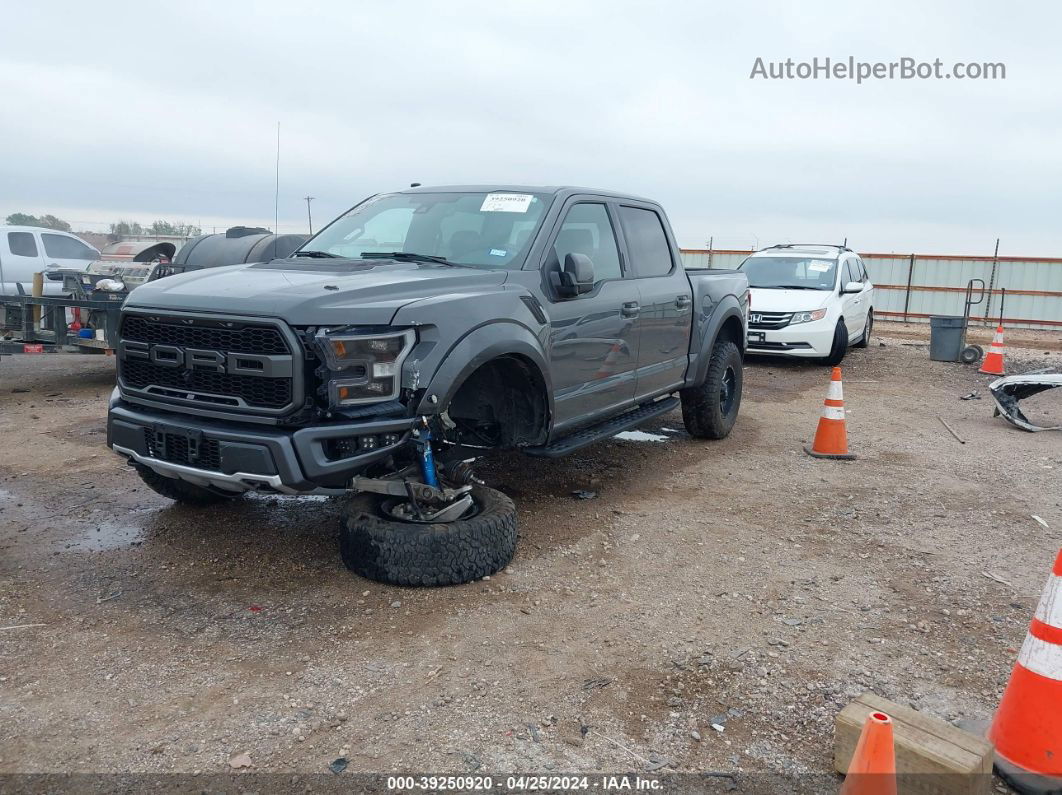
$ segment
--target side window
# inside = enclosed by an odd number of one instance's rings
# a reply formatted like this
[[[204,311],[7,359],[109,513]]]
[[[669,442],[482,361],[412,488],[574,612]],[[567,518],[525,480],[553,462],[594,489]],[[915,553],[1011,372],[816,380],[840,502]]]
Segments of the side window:
[[[87,260],[92,261],[98,259],[95,251],[85,244],[73,238],[54,234],[42,233],[43,244],[48,257]]]
[[[615,235],[605,205],[596,203],[579,203],[570,208],[554,243],[554,251],[561,268],[568,253],[578,253],[588,255],[593,262],[596,283],[604,280],[622,278],[622,274]]]
[[[8,244],[12,255],[31,257],[38,257],[38,251],[36,242],[32,233],[26,232],[8,232]]]
[[[866,269],[864,261],[857,259],[859,271],[859,280],[864,283],[867,283],[869,280],[869,275]]]
[[[620,216],[627,242],[632,268],[636,276],[641,277],[664,276],[671,272],[673,264],[669,245],[659,216],[651,210],[623,206],[620,210]]]
[[[846,259],[842,272],[841,283],[841,289],[843,289],[849,282],[858,281],[853,272],[854,268],[854,261],[851,259]]]

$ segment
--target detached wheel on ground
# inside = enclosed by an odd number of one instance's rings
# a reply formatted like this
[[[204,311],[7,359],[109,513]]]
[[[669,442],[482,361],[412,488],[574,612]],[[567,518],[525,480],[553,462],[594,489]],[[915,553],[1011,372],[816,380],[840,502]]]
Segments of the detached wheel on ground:
[[[869,311],[863,334],[859,342],[858,342],[853,346],[857,348],[867,348],[869,344],[870,338],[872,333],[874,320],[873,311]]]
[[[732,341],[723,341],[716,344],[712,352],[706,377],[703,384],[680,391],[683,421],[687,432],[696,438],[721,439],[729,435],[736,421],[741,401],[743,376],[741,351]]]
[[[848,331],[843,319],[838,321],[835,331],[830,353],[827,357],[821,359],[822,363],[831,366],[836,366],[843,360],[847,352],[848,346]]]
[[[142,481],[151,489],[162,496],[179,503],[191,506],[205,506],[227,501],[237,498],[242,495],[235,493],[227,495],[180,480],[164,476],[147,467],[135,466],[136,470]]]
[[[345,510],[340,533],[340,550],[344,564],[357,574],[376,581],[403,586],[439,586],[466,583],[497,572],[510,562],[515,551],[517,536],[516,509],[511,499],[499,491],[481,486],[474,486],[471,491],[473,507],[465,517],[452,522],[435,524],[399,521],[386,511],[388,498],[369,494],[358,495],[351,500]]]

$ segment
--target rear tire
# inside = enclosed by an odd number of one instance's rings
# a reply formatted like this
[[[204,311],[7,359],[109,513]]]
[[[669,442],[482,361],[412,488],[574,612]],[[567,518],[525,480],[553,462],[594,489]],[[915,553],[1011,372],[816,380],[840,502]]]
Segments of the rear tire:
[[[848,346],[848,331],[843,319],[837,323],[830,353],[829,355],[821,360],[823,364],[830,366],[836,366],[843,360],[847,352]]]
[[[870,338],[873,328],[874,319],[873,314],[873,310],[869,310],[868,316],[863,335],[860,340],[853,346],[857,348],[867,348],[869,344]]]
[[[695,438],[722,439],[729,435],[736,421],[741,401],[743,376],[741,352],[733,342],[726,340],[715,343],[704,382],[697,386],[682,390],[680,394],[683,420],[687,432]]]
[[[151,489],[162,496],[184,505],[195,506],[206,506],[234,499],[242,495],[238,493],[226,495],[180,480],[164,476],[147,467],[135,466],[137,472],[143,482]]]
[[[470,517],[447,523],[427,524],[394,520],[381,509],[385,498],[372,494],[361,494],[351,499],[344,513],[340,535],[341,556],[347,568],[364,577],[388,584],[408,586],[440,586],[467,583],[497,572],[508,564],[514,555],[517,537],[516,509],[511,499],[499,491],[482,486],[473,486],[471,494],[478,511]]]

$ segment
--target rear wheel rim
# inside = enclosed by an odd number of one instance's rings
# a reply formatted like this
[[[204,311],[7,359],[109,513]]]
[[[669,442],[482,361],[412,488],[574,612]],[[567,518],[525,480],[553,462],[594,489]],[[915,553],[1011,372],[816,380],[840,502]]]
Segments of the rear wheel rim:
[[[737,377],[733,367],[728,366],[721,379],[720,392],[720,402],[721,412],[724,417],[729,416],[733,409],[735,403],[737,391],[736,384]]]

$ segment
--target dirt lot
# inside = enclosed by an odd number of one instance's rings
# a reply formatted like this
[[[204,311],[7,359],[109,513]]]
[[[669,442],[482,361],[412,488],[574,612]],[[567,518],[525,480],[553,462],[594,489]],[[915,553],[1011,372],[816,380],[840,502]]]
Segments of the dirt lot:
[[[557,463],[514,456],[491,461],[481,474],[517,499],[522,529],[516,560],[504,573],[464,587],[420,591],[388,587],[353,577],[336,554],[339,500],[253,497],[206,512],[176,507],[149,491],[104,445],[104,413],[113,378],[113,358],[82,356],[4,358],[0,371],[0,773],[73,771],[224,772],[232,755],[246,751],[257,771],[319,772],[340,755],[349,758],[349,771],[552,772],[666,769],[801,773],[831,770],[833,717],[864,688],[950,720],[992,714],[1062,537],[1062,434],[1026,434],[993,417],[985,377],[962,365],[929,362],[926,347],[910,341],[926,327],[887,327],[868,350],[853,351],[844,366],[850,444],[861,458],[852,463],[811,460],[800,449],[813,433],[829,376],[823,367],[775,360],[749,362],[741,417],[731,438],[710,444],[687,437],[676,414],[649,427],[668,441],[609,441]],[[1062,365],[1056,334],[1022,335],[1030,349],[1008,348],[1011,371]],[[967,441],[961,445],[943,428],[939,414]],[[1059,417],[1062,399],[1039,399]],[[576,489],[597,491],[597,499],[575,500]],[[958,400],[976,389],[983,400]]]

